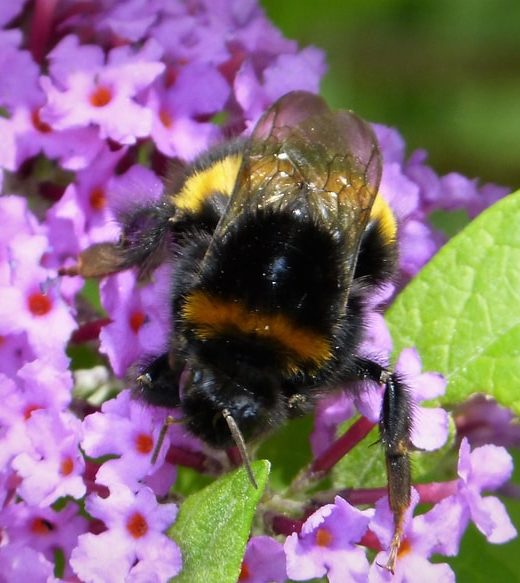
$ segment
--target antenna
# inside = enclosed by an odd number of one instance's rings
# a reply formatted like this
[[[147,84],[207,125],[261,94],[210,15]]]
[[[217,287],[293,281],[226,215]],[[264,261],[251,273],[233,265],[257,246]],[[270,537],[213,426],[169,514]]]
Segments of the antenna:
[[[178,423],[182,423],[183,419],[177,420],[172,416],[168,415],[165,420],[161,428],[157,441],[156,445],[152,454],[151,461],[151,465],[153,465],[157,462],[158,455],[164,441],[168,428],[172,425]]]
[[[243,436],[237,424],[228,409],[222,409],[222,415],[227,423],[234,441],[241,455],[243,464],[247,472],[250,481],[255,489],[258,489],[258,485],[254,476]]]

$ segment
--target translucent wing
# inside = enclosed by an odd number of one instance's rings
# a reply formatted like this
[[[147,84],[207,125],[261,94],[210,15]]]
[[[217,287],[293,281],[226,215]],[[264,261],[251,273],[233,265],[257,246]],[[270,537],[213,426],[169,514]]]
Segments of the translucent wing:
[[[351,278],[361,236],[369,219],[370,211],[378,190],[381,173],[381,159],[376,139],[368,124],[349,111],[331,111],[321,97],[305,92],[292,92],[279,99],[260,119],[253,132],[245,152],[235,187],[228,206],[216,229],[214,240],[220,240],[243,212],[255,212],[259,209],[304,213],[317,224],[321,224],[327,231],[344,238],[346,254],[345,277]],[[345,282],[347,291],[351,279]]]

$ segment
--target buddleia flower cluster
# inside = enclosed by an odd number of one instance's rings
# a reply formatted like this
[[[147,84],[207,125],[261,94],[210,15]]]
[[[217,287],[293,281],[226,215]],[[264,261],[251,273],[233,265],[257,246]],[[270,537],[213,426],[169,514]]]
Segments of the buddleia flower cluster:
[[[17,0],[0,4],[0,217],[0,444],[0,572],[5,581],[164,582],[184,571],[183,541],[166,535],[184,504],[175,486],[184,467],[212,477],[233,467],[233,457],[215,453],[176,424],[163,431],[169,411],[148,406],[132,397],[132,369],[145,354],[158,354],[167,342],[171,317],[168,300],[174,266],[160,265],[147,285],[140,285],[131,269],[102,279],[99,284],[60,275],[92,243],[117,240],[120,232],[118,217],[129,207],[161,197],[167,164],[190,161],[208,147],[230,137],[246,134],[268,105],[292,89],[317,92],[326,65],[323,53],[314,47],[300,48],[274,28],[254,0],[34,0]],[[265,511],[264,526],[248,541],[238,578],[248,582],[304,580],[327,575],[330,581],[389,581],[393,575],[381,568],[392,533],[392,519],[383,487],[345,490],[299,501],[293,514]],[[512,460],[503,447],[470,440],[456,439],[459,452],[451,480],[415,486],[394,581],[454,580],[450,566],[430,557],[456,555],[466,526],[472,521],[492,544],[510,540],[517,534],[499,498],[483,494],[498,489],[511,478]],[[423,151],[406,158],[404,142],[396,130],[375,125],[384,160],[381,192],[398,217],[401,249],[399,280],[375,300],[363,351],[387,363],[393,346],[381,310],[393,302],[397,289],[413,278],[445,241],[428,219],[433,211],[462,209],[474,217],[508,191],[454,174],[440,177],[428,166]],[[340,391],[318,404],[311,435],[312,467],[325,475],[341,457],[377,424],[382,399],[379,387],[366,387],[355,399]],[[400,354],[396,365],[412,389],[416,412],[412,442],[419,450],[436,450],[454,441],[447,412],[439,407],[422,407],[421,402],[442,397],[446,381],[436,372],[422,372],[419,354],[411,347]],[[466,419],[487,404],[486,400],[460,417]],[[338,434],[346,423],[350,427],[338,446]]]

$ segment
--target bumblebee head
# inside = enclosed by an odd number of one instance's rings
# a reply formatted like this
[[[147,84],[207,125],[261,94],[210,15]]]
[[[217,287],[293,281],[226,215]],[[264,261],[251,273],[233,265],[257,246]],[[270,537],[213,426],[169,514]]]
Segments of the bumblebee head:
[[[224,373],[205,367],[194,366],[184,388],[181,400],[181,405],[186,423],[190,431],[213,447],[224,448],[238,445],[236,434],[232,432],[230,423],[233,423],[240,436],[247,441],[264,432],[268,429],[279,424],[285,416],[279,412],[285,410],[280,405],[280,389],[272,378],[266,374],[243,374],[232,378]]]

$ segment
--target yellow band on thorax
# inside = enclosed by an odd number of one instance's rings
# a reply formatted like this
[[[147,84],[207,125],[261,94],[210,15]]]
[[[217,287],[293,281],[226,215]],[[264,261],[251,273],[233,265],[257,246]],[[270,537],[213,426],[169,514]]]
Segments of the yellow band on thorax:
[[[240,165],[242,159],[242,155],[236,154],[217,161],[207,168],[203,170],[199,171],[188,177],[179,193],[172,197],[174,205],[179,209],[194,213],[200,212],[205,201],[208,197],[217,192],[225,195],[230,196],[233,190]]]
[[[397,222],[394,214],[388,203],[386,201],[380,194],[378,194],[371,209],[370,222],[375,220],[379,221],[381,232],[386,242],[394,242],[397,236]]]

